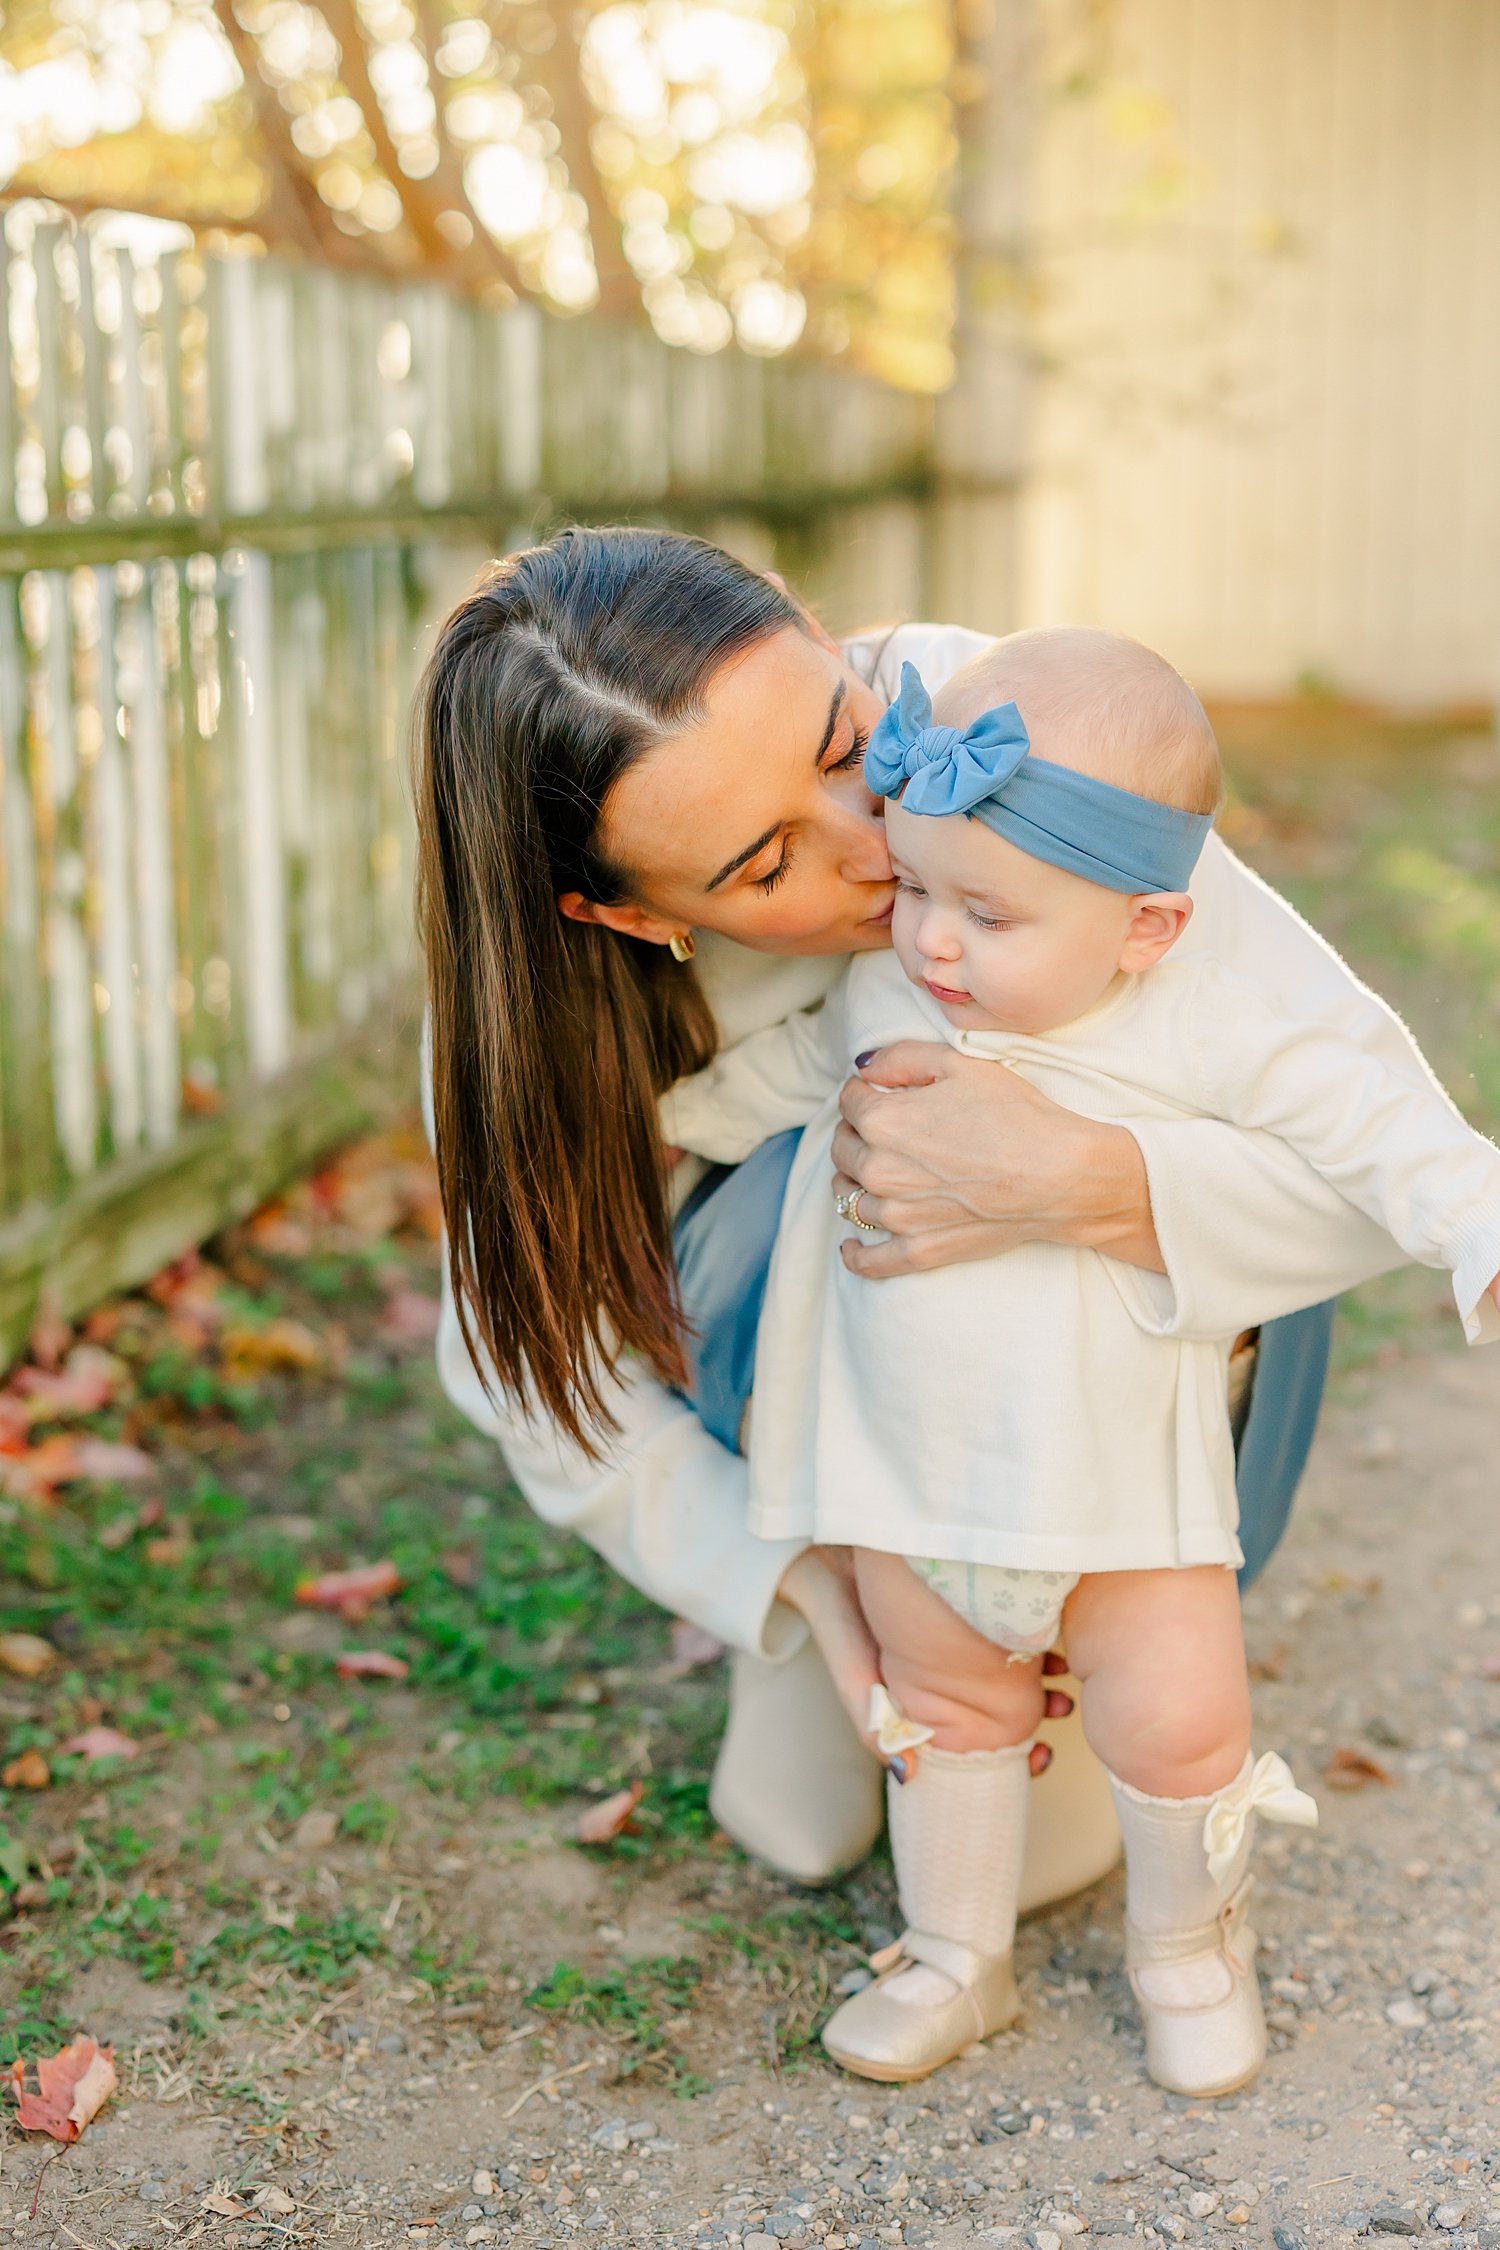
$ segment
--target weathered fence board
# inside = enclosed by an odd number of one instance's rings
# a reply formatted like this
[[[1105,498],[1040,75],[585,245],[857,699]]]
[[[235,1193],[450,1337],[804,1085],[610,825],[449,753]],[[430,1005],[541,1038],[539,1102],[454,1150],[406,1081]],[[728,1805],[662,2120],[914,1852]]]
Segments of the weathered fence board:
[[[371,1058],[413,989],[412,848],[402,745],[437,544],[493,552],[560,516],[643,515],[653,520],[777,527],[804,551],[824,510],[921,493],[928,470],[927,404],[813,363],[676,352],[642,326],[550,319],[528,305],[496,313],[430,288],[190,250],[137,256],[120,235],[23,203],[4,214],[0,256],[0,1360],[22,1342],[44,1288],[64,1311],[142,1276],[368,1113]]]

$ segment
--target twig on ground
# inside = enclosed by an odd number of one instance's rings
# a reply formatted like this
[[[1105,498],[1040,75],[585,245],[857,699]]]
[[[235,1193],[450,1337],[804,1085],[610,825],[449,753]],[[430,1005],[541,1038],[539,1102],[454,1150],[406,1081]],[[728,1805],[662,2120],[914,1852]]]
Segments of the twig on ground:
[[[581,2072],[600,2063],[605,2058],[595,2055],[565,2070],[549,2072],[525,2089],[501,2115],[502,2122],[514,2117],[531,2098],[557,2083],[575,2076]]]

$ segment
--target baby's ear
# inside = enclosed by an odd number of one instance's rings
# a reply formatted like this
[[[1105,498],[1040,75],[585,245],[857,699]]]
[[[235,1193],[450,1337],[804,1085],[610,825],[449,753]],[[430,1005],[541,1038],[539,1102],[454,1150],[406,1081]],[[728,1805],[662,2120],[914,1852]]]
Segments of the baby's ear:
[[[1142,894],[1132,901],[1132,913],[1119,963],[1120,969],[1127,973],[1140,973],[1152,967],[1166,955],[1182,934],[1193,912],[1193,901],[1187,893]]]

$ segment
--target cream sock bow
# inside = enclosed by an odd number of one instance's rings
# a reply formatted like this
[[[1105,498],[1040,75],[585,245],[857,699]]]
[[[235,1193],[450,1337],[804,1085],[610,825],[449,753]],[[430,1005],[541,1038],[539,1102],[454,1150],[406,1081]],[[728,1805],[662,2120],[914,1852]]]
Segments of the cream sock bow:
[[[1297,1787],[1287,1762],[1277,1753],[1267,1752],[1245,1769],[1237,1780],[1215,1795],[1204,1822],[1203,1839],[1211,1879],[1221,1884],[1234,1863],[1252,1813],[1270,1820],[1305,1827],[1317,1826],[1319,1812],[1314,1797]]]

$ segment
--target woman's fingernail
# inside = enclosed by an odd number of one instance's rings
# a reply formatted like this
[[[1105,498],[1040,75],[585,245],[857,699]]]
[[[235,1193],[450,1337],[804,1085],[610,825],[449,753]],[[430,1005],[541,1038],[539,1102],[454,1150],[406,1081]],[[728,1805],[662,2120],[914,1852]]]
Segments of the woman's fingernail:
[[[888,1771],[899,1785],[904,1785],[909,1778],[907,1764],[904,1758],[898,1754],[890,1758],[888,1762]]]
[[[858,1054],[855,1059],[856,1069],[866,1068],[874,1059],[879,1050],[871,1049]]]

